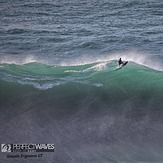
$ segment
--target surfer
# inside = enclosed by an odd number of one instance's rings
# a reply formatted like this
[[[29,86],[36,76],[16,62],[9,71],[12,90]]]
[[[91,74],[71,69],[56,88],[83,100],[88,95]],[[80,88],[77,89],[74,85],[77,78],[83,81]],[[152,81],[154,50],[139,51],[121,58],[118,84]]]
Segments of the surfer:
[[[123,60],[122,62],[121,57],[118,62],[120,67],[121,64],[123,64]]]
[[[123,67],[127,65],[128,61],[123,61],[122,62],[121,57],[118,61],[119,66],[114,70],[118,70],[123,68]]]

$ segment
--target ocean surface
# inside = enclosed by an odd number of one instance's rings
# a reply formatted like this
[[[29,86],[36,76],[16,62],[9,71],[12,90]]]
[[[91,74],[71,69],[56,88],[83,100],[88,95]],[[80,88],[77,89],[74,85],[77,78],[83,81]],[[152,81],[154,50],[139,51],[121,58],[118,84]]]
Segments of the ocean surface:
[[[4,163],[12,162],[15,163],[82,163],[135,163],[139,162],[146,163],[152,162],[163,163],[163,0],[58,0],[0,0],[0,125],[0,143],[53,143],[55,147],[55,152],[43,153],[43,158],[7,158],[7,153],[0,153],[0,160]],[[128,61],[127,65],[121,69],[118,69],[118,59],[121,57],[123,61]]]

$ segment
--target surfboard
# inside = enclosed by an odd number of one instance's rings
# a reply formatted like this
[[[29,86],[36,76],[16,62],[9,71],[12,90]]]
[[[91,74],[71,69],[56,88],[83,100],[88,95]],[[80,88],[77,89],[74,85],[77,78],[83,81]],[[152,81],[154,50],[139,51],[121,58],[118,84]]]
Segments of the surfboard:
[[[128,61],[127,61],[123,63],[122,66],[123,68],[126,64],[127,66]]]
[[[122,64],[115,69],[116,70],[122,69],[123,67],[127,65],[128,61],[124,62],[122,63],[124,64]]]

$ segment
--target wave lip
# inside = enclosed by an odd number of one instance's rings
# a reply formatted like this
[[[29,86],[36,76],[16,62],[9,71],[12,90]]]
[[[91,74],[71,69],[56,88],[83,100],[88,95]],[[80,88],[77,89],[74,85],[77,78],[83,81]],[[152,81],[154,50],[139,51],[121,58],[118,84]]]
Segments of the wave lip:
[[[86,65],[93,64],[96,66],[98,66],[94,64],[99,63],[102,67],[102,63],[104,67],[106,62],[108,62],[107,63],[115,60],[118,61],[120,57],[121,59],[125,61],[133,62],[137,64],[145,66],[158,71],[163,71],[163,68],[160,58],[154,58],[149,54],[142,53],[135,50],[130,50],[132,51],[119,52],[106,55],[96,56],[93,57],[89,56],[83,56],[79,58],[70,58],[70,60],[66,59],[65,61],[62,57],[61,61],[60,59],[46,57],[48,58],[43,58],[33,55],[26,55],[25,58],[22,54],[22,56],[18,55],[8,55],[2,54],[0,57],[0,64],[11,64],[22,65],[32,63],[38,63],[51,66],[70,66],[68,67],[75,66],[82,66]]]

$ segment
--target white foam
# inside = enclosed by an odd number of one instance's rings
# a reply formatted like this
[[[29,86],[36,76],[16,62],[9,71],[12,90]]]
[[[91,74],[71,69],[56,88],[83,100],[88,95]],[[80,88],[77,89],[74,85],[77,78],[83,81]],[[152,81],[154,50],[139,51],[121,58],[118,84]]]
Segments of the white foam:
[[[65,71],[64,72],[64,73],[68,73],[71,72],[75,73],[82,72],[82,71],[71,70],[67,70]]]
[[[96,56],[93,57],[89,56],[89,57],[87,56],[72,60],[70,61],[72,62],[61,62],[60,64],[63,66],[72,66],[83,65],[95,63],[100,63],[96,65],[92,68],[96,68],[99,69],[104,68],[104,67],[107,61],[108,62],[114,60],[119,60],[119,58],[122,58],[123,61],[126,61],[133,62],[140,65],[146,66],[152,69],[160,71],[163,71],[163,67],[161,63],[158,58],[155,57],[150,54],[148,54],[144,52],[140,52],[135,50],[130,50],[132,51],[128,51],[122,52],[114,53],[106,55],[101,55],[100,57]]]
[[[42,83],[42,84],[37,82],[27,81],[18,80],[18,84],[19,83],[23,85],[29,85],[33,86],[33,87],[38,89],[41,90],[46,90],[54,87],[57,86],[65,84],[67,82],[58,82],[60,81],[52,82]]]
[[[26,57],[18,55],[3,55],[1,56],[0,57],[0,64],[13,64],[20,65],[30,63],[37,62],[37,60],[34,56],[30,55],[26,56]]]
[[[123,61],[127,61],[136,63],[137,64],[145,66],[155,70],[162,71],[163,71],[163,67],[160,62],[157,58],[155,58],[149,54],[144,53],[135,51],[129,51],[125,53],[115,54],[113,55],[115,56],[111,56],[111,59],[114,59],[119,60],[117,59],[122,58]]]
[[[102,87],[104,85],[101,83],[95,83],[94,86],[98,87]]]
[[[105,70],[107,68],[106,64],[107,66],[107,62],[100,62],[102,63],[97,63],[97,64],[91,67],[86,69],[85,71],[91,70],[100,71]]]

